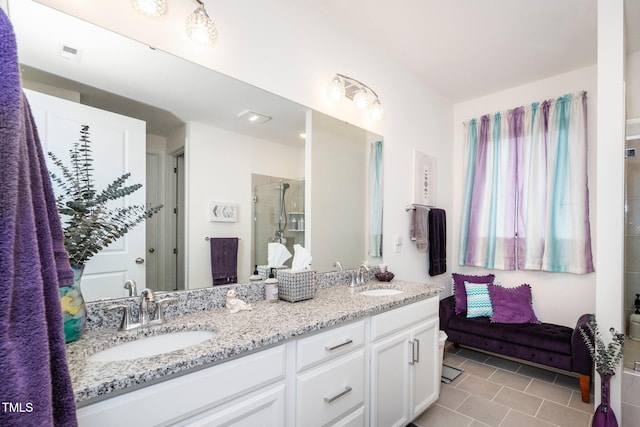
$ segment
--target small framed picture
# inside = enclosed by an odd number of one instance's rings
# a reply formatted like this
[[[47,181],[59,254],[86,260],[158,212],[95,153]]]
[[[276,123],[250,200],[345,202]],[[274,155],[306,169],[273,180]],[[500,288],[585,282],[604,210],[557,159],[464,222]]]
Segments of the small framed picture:
[[[211,222],[237,222],[238,216],[238,207],[237,203],[219,202],[210,202],[209,215]]]
[[[436,206],[436,159],[433,157],[416,150],[413,150],[413,186],[412,203],[421,205],[432,206]]]

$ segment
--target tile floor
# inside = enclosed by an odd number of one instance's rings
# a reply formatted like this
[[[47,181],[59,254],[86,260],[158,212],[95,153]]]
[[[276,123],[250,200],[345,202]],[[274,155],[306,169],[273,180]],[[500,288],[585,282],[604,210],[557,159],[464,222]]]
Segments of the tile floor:
[[[446,350],[444,361],[447,365],[461,368],[465,371],[450,384],[442,384],[439,400],[413,422],[420,427],[549,427],[553,426],[572,427],[590,427],[594,405],[581,402],[578,378],[572,377],[463,348],[457,349],[451,347]]]

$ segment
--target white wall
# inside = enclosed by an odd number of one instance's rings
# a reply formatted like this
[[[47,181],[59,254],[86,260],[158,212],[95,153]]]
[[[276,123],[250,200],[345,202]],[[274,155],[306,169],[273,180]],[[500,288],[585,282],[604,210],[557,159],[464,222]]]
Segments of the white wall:
[[[251,263],[251,229],[253,222],[251,216],[252,190],[251,185],[251,173],[270,175],[294,179],[304,176],[304,149],[259,139],[190,121],[187,125],[187,141],[185,154],[187,195],[186,208],[187,224],[187,278],[190,289],[212,286],[209,242],[204,237],[239,237],[238,264],[239,281],[246,282],[253,269]],[[217,222],[209,222],[209,206],[211,201],[238,203],[238,221],[233,223]]]
[[[614,327],[618,332],[623,330],[622,316],[624,249],[624,142],[625,97],[624,77],[625,65],[624,44],[624,0],[598,0],[598,49],[597,82],[598,86],[597,133],[600,143],[597,148],[597,163],[602,172],[597,183],[600,198],[597,205],[598,213],[602,226],[597,229],[596,271],[601,280],[596,290],[596,315],[598,323],[603,330]],[[621,375],[615,375],[611,382],[611,406],[615,413],[620,414],[621,408]],[[609,342],[611,337],[606,337],[604,342]],[[600,383],[597,379],[595,383],[598,388]],[[596,404],[601,400],[596,396]]]
[[[594,254],[596,246],[596,203],[597,199],[596,186],[596,67],[592,66],[476,99],[454,105],[454,161],[452,165],[454,185],[453,192],[455,196],[453,214],[453,264],[458,262],[460,230],[459,225],[464,184],[464,131],[463,122],[481,115],[505,110],[529,103],[557,97],[572,92],[583,90],[588,91],[588,132],[589,136],[588,161],[590,196],[591,229]],[[595,298],[596,274],[577,275],[571,274],[524,271],[510,272],[495,270],[497,280],[507,287],[527,283],[532,286],[534,307],[537,315],[544,322],[561,324],[573,327],[580,314],[595,312]],[[487,273],[483,268],[457,267],[454,269],[461,272]]]

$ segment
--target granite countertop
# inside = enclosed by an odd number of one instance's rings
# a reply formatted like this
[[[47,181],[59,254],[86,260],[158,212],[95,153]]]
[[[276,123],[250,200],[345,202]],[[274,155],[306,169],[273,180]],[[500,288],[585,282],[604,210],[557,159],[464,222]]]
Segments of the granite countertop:
[[[127,332],[118,332],[116,328],[87,330],[81,339],[67,345],[67,358],[76,401],[79,407],[152,383],[164,380],[200,368],[204,368],[233,357],[244,355],[300,336],[431,297],[442,291],[442,286],[396,280],[390,283],[371,282],[367,285],[358,287],[340,286],[317,290],[314,299],[292,303],[284,301],[273,303],[262,301],[251,303],[253,310],[230,314],[225,307],[170,317],[165,324]],[[187,348],[160,355],[114,362],[99,362],[86,360],[92,354],[120,343],[134,340],[138,338],[186,330],[206,330],[216,332],[213,338]],[[358,295],[358,291],[380,287],[402,289],[403,293],[391,296],[373,297]]]

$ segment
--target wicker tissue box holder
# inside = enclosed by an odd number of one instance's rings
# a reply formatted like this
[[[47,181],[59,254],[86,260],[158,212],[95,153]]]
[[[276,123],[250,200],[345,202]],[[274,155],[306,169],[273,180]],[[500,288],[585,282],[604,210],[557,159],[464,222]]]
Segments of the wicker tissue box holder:
[[[278,288],[278,298],[290,302],[295,302],[313,298],[315,293],[316,285],[315,271],[299,271],[293,272],[289,269],[277,270]]]

